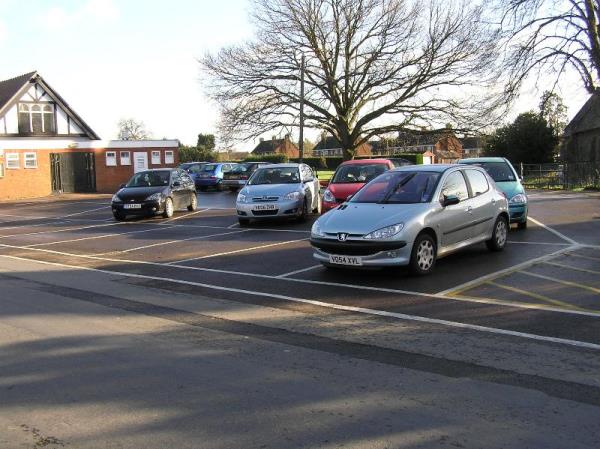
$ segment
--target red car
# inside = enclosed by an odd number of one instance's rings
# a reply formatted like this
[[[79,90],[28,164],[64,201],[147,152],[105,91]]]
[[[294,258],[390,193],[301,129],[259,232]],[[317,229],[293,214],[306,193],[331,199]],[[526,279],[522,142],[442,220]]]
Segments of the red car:
[[[342,163],[335,172],[322,197],[322,211],[323,213],[335,208],[346,200],[348,196],[353,195],[368,182],[388,170],[395,168],[394,164],[389,159],[370,159],[366,160],[353,160]]]

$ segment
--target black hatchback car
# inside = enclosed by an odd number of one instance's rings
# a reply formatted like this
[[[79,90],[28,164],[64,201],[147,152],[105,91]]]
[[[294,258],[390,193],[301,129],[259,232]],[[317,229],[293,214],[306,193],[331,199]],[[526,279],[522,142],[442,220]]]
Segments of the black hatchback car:
[[[136,173],[127,184],[122,185],[119,191],[112,197],[112,211],[116,220],[124,220],[128,215],[149,216],[160,214],[166,218],[171,217],[176,209],[187,208],[190,212],[197,209],[197,196],[194,182],[184,170],[178,169],[156,169]]]

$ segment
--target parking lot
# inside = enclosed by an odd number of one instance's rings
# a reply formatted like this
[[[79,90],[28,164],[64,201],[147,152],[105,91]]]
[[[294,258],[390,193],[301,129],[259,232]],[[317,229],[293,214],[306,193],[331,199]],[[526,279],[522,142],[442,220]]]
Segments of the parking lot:
[[[60,266],[86,268],[124,275],[130,283],[144,283],[167,290],[190,291],[213,297],[293,309],[312,307],[351,311],[400,319],[441,323],[449,327],[472,328],[482,332],[515,335],[521,338],[555,342],[600,349],[600,243],[599,198],[583,194],[565,195],[538,192],[531,195],[531,219],[527,231],[511,230],[506,251],[492,254],[482,244],[439,260],[434,273],[426,277],[411,277],[402,269],[376,271],[328,270],[314,261],[308,239],[312,220],[302,224],[290,222],[256,223],[241,229],[237,223],[234,206],[235,195],[225,192],[206,192],[199,195],[199,208],[196,212],[178,211],[173,218],[136,219],[121,223],[112,220],[108,197],[77,198],[64,201],[35,201],[0,204],[0,253],[15,260],[30,259]]]

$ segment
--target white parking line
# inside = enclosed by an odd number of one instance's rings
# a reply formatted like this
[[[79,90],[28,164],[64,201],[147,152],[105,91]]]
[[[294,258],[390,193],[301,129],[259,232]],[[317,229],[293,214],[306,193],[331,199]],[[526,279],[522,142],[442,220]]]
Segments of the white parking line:
[[[121,225],[126,224],[121,222],[115,222],[111,223],[108,223],[92,225],[75,227],[76,228],[70,228],[54,230],[49,230],[33,232],[16,234],[4,235],[0,235],[0,239],[15,237],[20,237],[25,236],[45,234],[58,233],[62,232],[77,231],[87,229],[105,227],[110,226]]]
[[[65,243],[77,242],[82,241],[114,237],[126,235],[160,231],[160,229],[145,229],[147,230],[129,231],[129,232],[105,234],[97,236],[93,236],[80,238],[43,243],[33,244],[24,246],[24,248],[32,248],[42,246],[47,246]],[[163,229],[173,228],[174,226],[164,227]]]
[[[565,253],[566,256],[580,258],[588,260],[596,261],[600,261],[600,258],[595,257],[586,255],[579,254],[571,252],[569,252]]]
[[[188,238],[180,239],[157,243],[131,248],[124,250],[114,251],[103,253],[99,253],[93,255],[98,256],[114,254],[119,254],[132,252],[150,248],[172,244],[182,242],[189,241],[206,239],[208,238],[227,235],[245,232],[248,230],[240,230],[236,231],[199,236],[196,236]]]
[[[516,241],[508,240],[507,242],[511,244],[521,244],[536,245],[540,245],[561,246],[570,246],[570,244],[568,243],[562,243],[542,242],[536,242]]]
[[[302,284],[319,285],[368,291],[415,296],[473,303],[477,303],[507,307],[538,310],[566,314],[583,315],[598,318],[600,313],[564,309],[543,305],[530,304],[485,298],[479,298],[464,296],[444,296],[440,294],[435,294],[395,289],[368,286],[355,284],[351,284],[284,277],[277,280]],[[21,246],[0,243],[1,247],[33,251],[78,258],[118,263],[135,264],[159,267],[177,268],[184,270],[198,271],[273,280],[274,276],[228,270],[182,265],[170,265],[166,263],[126,259],[120,259],[71,253],[40,248],[25,248]]]
[[[202,212],[209,210],[210,209],[201,209],[179,216],[173,217],[164,221],[163,223],[167,223],[189,217],[190,216],[195,215]]]
[[[306,304],[331,309],[368,315],[392,318],[396,319],[470,330],[499,335],[504,335],[549,343],[553,343],[595,350],[600,350],[600,345],[592,343],[527,333],[445,320],[372,309],[328,303],[323,301],[300,298],[284,295],[260,292],[236,288],[163,277],[121,272],[87,267],[82,267],[54,262],[38,261],[14,256],[0,255],[0,257],[73,269],[91,271],[132,278],[155,280],[236,293],[247,295],[265,297]]]
[[[92,209],[90,209],[78,212],[60,216],[56,218],[66,218],[70,217],[84,214],[100,210],[104,210],[105,209],[110,208],[110,206],[105,206],[107,205],[100,207]]]
[[[554,234],[563,240],[571,244],[572,245],[579,245],[579,243],[570,238],[556,230],[546,225],[535,219],[530,216],[528,216],[528,220],[532,221],[532,222],[550,232]]]
[[[67,224],[71,223],[70,219],[64,221],[56,221],[40,223],[32,225],[22,225],[7,227],[0,227],[0,231],[4,231],[12,229],[17,229],[25,227],[29,228],[36,227],[52,225]]]
[[[308,271],[310,271],[322,267],[322,263],[317,265],[311,266],[306,268],[297,270],[283,274],[276,276],[276,278],[284,278],[290,276]]]
[[[529,276],[534,277],[561,284],[568,286],[582,289],[590,291],[597,294],[600,294],[600,289],[592,287],[582,284],[575,282],[568,281],[556,278],[557,277],[551,277],[539,274],[526,271],[520,271],[521,274],[524,274]]]
[[[546,261],[542,263],[544,264],[554,266],[561,268],[573,270],[596,275],[600,275],[600,271],[598,271],[587,269],[559,263],[548,261]]]
[[[202,256],[180,260],[167,263],[167,265],[181,264],[182,263],[204,259],[234,254],[272,247],[277,246],[285,245],[289,244],[308,240],[308,238],[301,239],[281,242],[276,243],[257,246],[236,250],[235,250]],[[242,230],[237,232],[243,232]]]

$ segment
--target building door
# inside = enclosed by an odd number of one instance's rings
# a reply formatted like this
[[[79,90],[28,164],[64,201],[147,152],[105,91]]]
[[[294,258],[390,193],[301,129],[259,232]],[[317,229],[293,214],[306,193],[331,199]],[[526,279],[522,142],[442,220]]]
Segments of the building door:
[[[148,156],[147,152],[134,152],[134,173],[140,172],[148,169]]]
[[[55,193],[88,193],[96,191],[95,167],[93,153],[54,153],[50,154],[51,166],[52,188]]]

